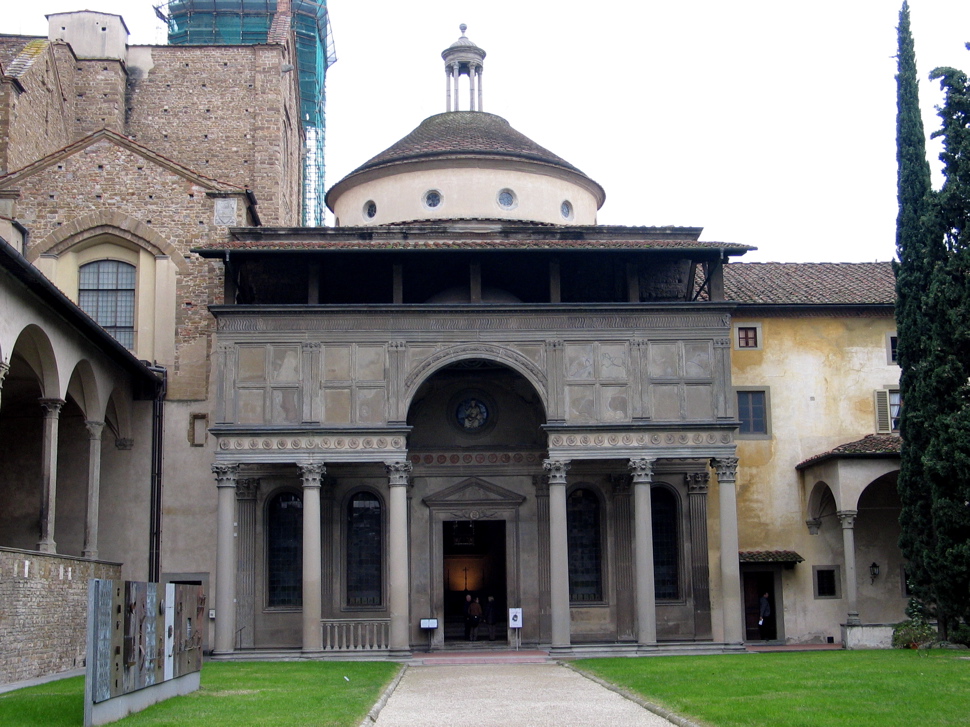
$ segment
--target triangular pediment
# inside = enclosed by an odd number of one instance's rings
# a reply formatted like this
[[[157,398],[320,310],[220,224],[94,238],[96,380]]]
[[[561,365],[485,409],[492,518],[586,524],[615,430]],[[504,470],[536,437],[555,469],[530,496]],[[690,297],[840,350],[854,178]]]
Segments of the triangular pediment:
[[[482,506],[508,505],[517,506],[525,501],[525,497],[519,494],[477,477],[472,477],[424,498],[423,502],[430,508],[441,507],[452,507],[456,505],[469,506],[473,505]]]
[[[79,154],[96,143],[106,142],[127,150],[146,161],[157,165],[205,189],[215,192],[244,193],[245,188],[205,176],[146,147],[123,135],[106,128],[102,128],[61,149],[41,158],[22,168],[0,176],[0,189],[14,188],[24,180],[68,158]]]

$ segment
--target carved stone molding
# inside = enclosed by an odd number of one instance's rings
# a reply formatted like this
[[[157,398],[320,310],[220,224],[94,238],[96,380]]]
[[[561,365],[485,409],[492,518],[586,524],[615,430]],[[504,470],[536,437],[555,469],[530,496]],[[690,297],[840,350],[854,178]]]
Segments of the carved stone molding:
[[[44,411],[45,418],[58,418],[61,409],[66,402],[64,400],[57,398],[41,398],[37,400]]]
[[[714,469],[719,482],[732,482],[736,481],[738,462],[738,457],[720,457],[711,460],[711,464]]]
[[[733,439],[729,432],[668,432],[664,433],[628,432],[617,431],[608,433],[596,432],[569,434],[552,434],[549,439],[551,447],[571,447],[624,448],[635,446],[678,447],[696,445],[730,444]]]
[[[216,479],[218,487],[231,487],[235,488],[238,475],[239,464],[233,463],[215,463],[211,465],[211,469]]]
[[[458,453],[452,452],[422,453],[411,453],[410,460],[413,464],[438,465],[497,464],[537,464],[543,461],[543,454],[538,452],[508,452],[497,451],[493,452]]]
[[[133,449],[134,440],[130,438],[119,438],[121,437],[115,439],[115,445],[116,449],[125,451]]]
[[[322,347],[322,342],[302,342],[302,351],[319,351]]]
[[[689,473],[685,475],[685,480],[689,494],[707,494],[709,487],[709,482],[710,476],[708,472],[698,472],[694,473]]]
[[[407,349],[407,342],[402,340],[393,340],[388,343],[388,348],[391,350],[402,351]]]
[[[410,483],[410,475],[413,469],[411,463],[407,462],[385,462],[385,469],[389,478],[389,485],[393,487],[396,486],[408,486]]]
[[[807,519],[805,522],[808,529],[810,535],[818,535],[822,522],[818,517],[814,519]]]
[[[546,384],[546,374],[533,361],[512,348],[506,346],[484,343],[470,344],[451,346],[437,352],[421,362],[408,374],[405,380],[405,386],[409,388],[429,375],[443,362],[468,358],[473,356],[506,363],[512,368],[527,371],[545,390]]]
[[[552,459],[544,460],[543,468],[548,475],[549,485],[566,485],[566,475],[571,465],[570,461],[566,460]]]
[[[631,459],[628,464],[632,477],[633,484],[646,484],[652,482],[654,460],[650,458],[639,458],[637,459]]]
[[[545,341],[546,348],[551,350],[562,349],[564,344],[563,340],[559,339],[551,339]]]
[[[322,476],[326,473],[326,468],[325,463],[315,462],[303,463],[299,465],[301,473],[304,488],[320,488]]]
[[[255,500],[257,496],[260,485],[260,478],[243,478],[237,480],[236,489],[236,495],[238,500]]]
[[[267,434],[263,436],[219,438],[219,448],[223,450],[290,450],[301,451],[324,450],[350,450],[379,452],[403,449],[405,445],[405,438],[397,436],[388,437],[372,436],[357,437],[353,436],[275,436]]]
[[[101,439],[104,426],[104,422],[87,420],[89,421],[85,421],[85,426],[88,432],[89,440],[95,440],[100,441]]]
[[[856,518],[859,512],[855,510],[844,510],[836,512],[843,529],[853,529]]]

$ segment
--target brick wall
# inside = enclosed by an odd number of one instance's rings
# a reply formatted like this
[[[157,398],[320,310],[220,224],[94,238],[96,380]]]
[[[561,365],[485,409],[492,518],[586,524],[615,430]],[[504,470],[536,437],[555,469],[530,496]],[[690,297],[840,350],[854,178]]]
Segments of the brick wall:
[[[0,683],[8,683],[69,670],[83,665],[86,651],[87,596],[88,580],[92,578],[121,579],[121,565],[5,548],[0,548]]]

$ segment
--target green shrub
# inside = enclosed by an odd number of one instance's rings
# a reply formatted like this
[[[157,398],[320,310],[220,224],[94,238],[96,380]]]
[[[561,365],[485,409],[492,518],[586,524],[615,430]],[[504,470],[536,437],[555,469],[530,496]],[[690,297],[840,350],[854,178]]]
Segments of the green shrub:
[[[970,624],[959,624],[952,627],[949,631],[948,635],[950,643],[961,644],[970,647]]]
[[[936,629],[921,618],[913,618],[898,624],[894,627],[892,641],[893,648],[899,648],[918,649],[934,642],[937,638]]]

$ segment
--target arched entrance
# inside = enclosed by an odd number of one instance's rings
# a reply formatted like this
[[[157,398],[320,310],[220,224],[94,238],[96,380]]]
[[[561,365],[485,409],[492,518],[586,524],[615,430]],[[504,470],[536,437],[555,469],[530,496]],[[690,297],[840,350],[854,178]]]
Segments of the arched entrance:
[[[531,383],[510,368],[481,358],[456,362],[434,373],[417,389],[406,420],[412,428],[409,444],[415,490],[424,506],[414,510],[416,520],[427,519],[427,540],[414,537],[418,528],[412,527],[412,559],[421,571],[427,566],[428,583],[414,582],[415,600],[426,602],[428,613],[439,619],[440,627],[432,637],[433,646],[470,640],[464,623],[468,599],[478,599],[484,612],[491,596],[496,625],[494,630],[495,644],[506,644],[505,624],[508,607],[522,607],[533,616],[533,626],[537,628],[540,597],[539,539],[534,478],[540,477],[546,450],[541,426],[545,420],[543,405]],[[476,638],[487,643],[491,632],[483,623]]]

